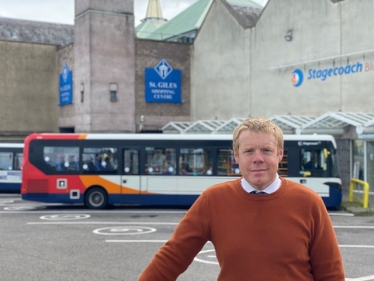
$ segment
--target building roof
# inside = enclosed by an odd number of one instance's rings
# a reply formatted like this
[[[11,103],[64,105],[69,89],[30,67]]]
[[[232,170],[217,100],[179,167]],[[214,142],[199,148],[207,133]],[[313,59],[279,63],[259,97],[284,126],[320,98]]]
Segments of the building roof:
[[[148,0],[148,6],[146,16],[145,18],[141,20],[141,24],[135,27],[135,32],[137,37],[140,38],[144,38],[150,35],[168,21],[167,20],[163,18],[162,12],[159,0]]]
[[[239,5],[235,4],[238,0],[234,1],[230,1],[227,5],[228,9],[236,19],[243,27],[244,28],[250,28],[255,26],[259,19],[262,11],[262,7],[255,3],[251,3],[254,1],[246,1],[242,0],[241,2],[252,2],[247,5]]]
[[[180,37],[184,35],[189,35],[193,38],[195,33],[199,30],[214,0],[199,0],[193,4],[170,20],[161,25],[157,29],[149,28],[146,30],[141,26],[136,26],[137,37],[154,40],[168,40]],[[227,6],[229,10],[238,21],[244,28],[249,28],[255,26],[261,13],[263,7],[252,0],[223,0],[222,2]],[[144,36],[147,32],[149,36]]]
[[[0,40],[9,41],[23,42],[30,43],[36,43],[52,45],[63,46],[73,43],[74,37],[74,26],[72,25],[41,22],[6,18],[0,17]]]
[[[374,114],[364,113],[340,112],[330,112],[318,117],[297,116],[289,115],[277,115],[269,118],[281,128],[285,134],[329,134],[338,136],[344,134],[350,126],[354,127],[358,136],[368,134],[374,134]],[[183,134],[196,133],[219,134],[232,134],[237,125],[238,125],[246,118],[233,118],[229,120],[202,120],[194,122],[171,122],[162,127],[161,130],[165,133],[178,133]]]
[[[240,6],[256,8],[260,9],[264,8],[262,6],[254,1],[250,0],[225,0],[230,3],[230,5]]]
[[[145,38],[151,34],[161,26],[166,23],[167,20],[165,19],[147,18],[148,19],[144,19],[142,23],[137,26],[136,25],[135,32],[137,37],[140,38]]]
[[[210,7],[214,0],[199,0],[193,4],[173,18],[159,28],[153,33],[146,37],[146,39],[159,40],[166,40],[181,34],[184,34],[199,29]]]
[[[301,129],[301,133],[315,132],[326,131],[331,131],[331,134],[343,134],[346,127],[351,126],[355,127],[357,135],[364,134],[370,134],[374,133],[374,114],[363,113],[343,112],[331,112],[323,115],[319,117],[304,125]]]

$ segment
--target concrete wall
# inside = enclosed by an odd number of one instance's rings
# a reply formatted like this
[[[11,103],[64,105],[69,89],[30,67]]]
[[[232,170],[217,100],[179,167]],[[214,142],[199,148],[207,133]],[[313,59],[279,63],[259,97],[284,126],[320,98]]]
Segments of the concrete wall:
[[[190,80],[190,45],[170,42],[163,42],[147,40],[136,40],[136,101],[135,105],[136,109],[135,119],[136,125],[136,130],[139,131],[140,121],[140,117],[144,115],[144,121],[142,124],[144,130],[158,130],[166,124],[172,121],[190,121],[190,89],[191,85]],[[153,68],[159,63],[161,59],[165,59],[173,69],[179,69],[182,73],[182,88],[181,92],[183,104],[165,103],[145,103],[145,68]]]
[[[74,78],[74,100],[78,101],[75,96],[80,96],[80,85],[84,84],[84,102],[75,102],[76,124],[75,132],[135,132],[135,122],[134,118],[135,110],[135,41],[134,28],[133,1],[96,1],[86,0],[84,1],[75,1],[76,17],[75,21],[74,64],[75,73]],[[117,88],[117,102],[110,101],[110,86],[113,82]]]
[[[192,87],[191,106],[191,117],[192,121],[217,119],[224,120],[236,117],[245,117],[249,116],[251,112],[250,87],[251,83],[250,68],[251,67],[249,54],[250,50],[250,29],[245,30],[228,10],[220,0],[213,3],[209,12],[195,40],[191,57],[191,83]]]
[[[365,70],[365,65],[374,60],[374,52],[363,52],[372,48],[374,38],[370,31],[373,27],[374,21],[372,14],[374,7],[374,2],[369,0],[357,1],[350,0],[334,3],[324,0],[306,0],[302,1],[290,0],[270,0],[258,22],[251,38],[252,47],[251,52],[253,73],[252,78],[252,115],[262,115],[268,117],[279,114],[318,116],[328,112],[344,111],[349,112],[372,112],[371,104],[374,100],[371,89],[373,84],[374,72]],[[308,79],[310,69],[321,70],[359,63],[363,64],[363,71],[359,73],[353,73],[329,77],[323,81],[319,79]],[[300,69],[304,74],[304,81],[298,88],[291,83],[291,77],[294,69]],[[288,42],[284,40],[284,36],[288,30],[293,30],[293,40]]]
[[[342,89],[341,93],[342,99],[342,111],[349,112],[364,112],[373,113],[373,107],[374,97],[373,93],[374,81],[374,36],[373,32],[374,26],[374,2],[370,0],[366,0],[358,1],[351,0],[340,2],[341,8],[341,22],[342,44],[342,54],[352,54],[344,57],[344,63],[353,63],[357,61],[361,62],[364,66],[362,73],[342,76]]]
[[[32,132],[55,132],[57,128],[57,117],[56,106],[58,103],[58,98],[56,94],[57,85],[56,66],[56,47],[49,45],[32,44],[24,43],[0,41],[0,113],[0,139],[22,139],[28,134]]]

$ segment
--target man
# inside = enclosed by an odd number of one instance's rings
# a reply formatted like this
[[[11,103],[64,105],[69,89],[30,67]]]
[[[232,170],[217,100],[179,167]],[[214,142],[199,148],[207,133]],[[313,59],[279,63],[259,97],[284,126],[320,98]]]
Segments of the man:
[[[264,281],[274,280],[301,281],[345,281],[341,255],[330,219],[322,200],[314,191],[297,183],[279,177],[277,173],[278,165],[283,156],[283,135],[281,129],[269,120],[261,118],[249,118],[241,123],[233,133],[234,156],[241,170],[242,178],[213,186],[205,190],[189,210],[179,224],[170,240],[163,245],[140,277],[139,281],[173,281],[184,272],[207,241],[211,241],[215,248],[217,259],[221,268],[217,281],[243,281],[247,280]]]
[[[312,156],[310,161],[305,164],[304,167],[305,170],[318,169],[322,169],[322,168],[319,164],[318,160],[318,156]]]

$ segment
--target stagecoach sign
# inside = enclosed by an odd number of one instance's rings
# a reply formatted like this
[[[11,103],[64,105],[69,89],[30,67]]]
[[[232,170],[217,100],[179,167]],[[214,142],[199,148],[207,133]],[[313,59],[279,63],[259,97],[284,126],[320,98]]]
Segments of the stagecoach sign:
[[[181,71],[172,68],[164,58],[153,68],[145,68],[145,98],[146,102],[171,103],[181,103]]]
[[[296,69],[292,72],[291,79],[292,84],[296,87],[302,86],[303,82],[315,80],[324,82],[329,79],[339,76],[351,75],[359,73],[371,72],[374,71],[374,62],[358,62],[360,61],[349,64],[340,66],[334,66],[322,68],[308,68],[305,72],[300,69]]]

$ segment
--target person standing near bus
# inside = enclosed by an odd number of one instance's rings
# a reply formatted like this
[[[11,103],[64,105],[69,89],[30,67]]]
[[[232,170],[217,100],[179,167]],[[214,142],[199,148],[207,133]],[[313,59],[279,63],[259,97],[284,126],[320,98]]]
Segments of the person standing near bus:
[[[102,169],[102,160],[99,154],[96,154],[95,156],[95,160],[94,164],[97,171],[101,171]]]
[[[214,244],[220,271],[217,281],[246,280],[264,281],[275,280],[300,281],[344,281],[345,277],[341,255],[331,221],[321,197],[307,187],[278,176],[278,166],[283,156],[283,133],[275,123],[263,118],[249,118],[238,125],[233,134],[234,157],[240,168],[242,178],[211,186],[202,193],[179,223],[172,236],[159,250],[139,277],[138,281],[175,281],[187,268],[208,240]]]

